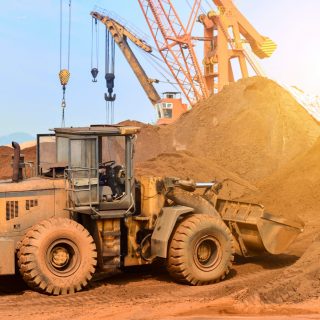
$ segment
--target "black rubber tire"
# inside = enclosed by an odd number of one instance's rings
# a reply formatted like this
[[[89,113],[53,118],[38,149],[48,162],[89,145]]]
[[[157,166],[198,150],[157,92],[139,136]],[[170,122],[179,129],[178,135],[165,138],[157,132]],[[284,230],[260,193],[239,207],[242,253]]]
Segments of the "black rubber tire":
[[[171,240],[168,252],[167,267],[168,272],[176,281],[193,285],[204,285],[209,284],[223,280],[232,266],[235,251],[234,248],[232,234],[221,218],[206,214],[193,214],[182,221],[177,227]],[[200,261],[199,254],[202,249],[206,250],[207,258],[205,261]]]
[[[56,295],[73,293],[79,291],[87,285],[95,271],[95,267],[97,263],[97,253],[95,244],[93,239],[87,230],[81,225],[72,220],[65,218],[51,218],[40,223],[34,226],[27,232],[17,253],[20,272],[24,280],[30,288],[44,293]]]

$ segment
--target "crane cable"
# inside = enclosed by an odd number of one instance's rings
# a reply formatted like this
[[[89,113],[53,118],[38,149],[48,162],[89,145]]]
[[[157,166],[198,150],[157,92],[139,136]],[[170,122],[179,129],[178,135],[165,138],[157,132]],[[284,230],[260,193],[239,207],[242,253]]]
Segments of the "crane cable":
[[[108,28],[106,28],[105,47],[105,77],[107,89],[108,93],[105,93],[106,109],[106,121],[109,125],[114,123],[114,102],[117,96],[113,92],[115,76],[115,42],[114,38],[110,34]]]
[[[62,110],[62,114],[61,127],[65,127],[65,114],[66,102],[65,97],[66,87],[70,78],[70,62],[71,40],[71,25],[72,5],[72,0],[69,0],[69,4],[68,5],[69,9],[68,18],[68,36],[67,63],[67,67],[63,69],[63,61],[62,57],[63,53],[63,0],[60,0],[60,68],[59,77],[63,92],[61,106]]]
[[[169,78],[172,78],[172,76],[167,69],[165,69],[163,65],[162,65],[156,60],[158,57],[154,55],[149,53],[145,53],[144,56],[151,67],[152,66],[166,81],[157,80],[160,82],[169,84],[177,91],[179,91],[178,86],[177,88],[178,83],[176,83],[170,80]],[[165,74],[166,72],[167,76]]]
[[[93,78],[92,82],[97,82],[97,78],[99,71],[99,26],[98,22],[96,18],[92,18],[92,22],[91,49],[91,74]]]

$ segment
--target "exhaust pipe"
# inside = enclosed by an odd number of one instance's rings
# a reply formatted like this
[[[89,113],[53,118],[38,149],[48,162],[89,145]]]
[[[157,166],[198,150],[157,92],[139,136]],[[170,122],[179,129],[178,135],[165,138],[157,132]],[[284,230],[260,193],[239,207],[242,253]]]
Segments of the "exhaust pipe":
[[[13,149],[14,147],[13,164],[13,172],[12,181],[15,182],[20,182],[18,181],[22,179],[22,173],[20,169],[20,156],[21,150],[20,145],[16,142],[13,141],[12,144]]]

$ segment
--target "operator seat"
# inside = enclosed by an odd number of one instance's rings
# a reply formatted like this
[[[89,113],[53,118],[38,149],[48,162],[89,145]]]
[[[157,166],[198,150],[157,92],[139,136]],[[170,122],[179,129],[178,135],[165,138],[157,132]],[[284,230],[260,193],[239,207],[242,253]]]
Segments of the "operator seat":
[[[99,184],[102,188],[101,193],[103,196],[104,201],[111,201],[120,199],[125,193],[125,171],[124,166],[117,164],[113,160],[101,164],[99,167]]]

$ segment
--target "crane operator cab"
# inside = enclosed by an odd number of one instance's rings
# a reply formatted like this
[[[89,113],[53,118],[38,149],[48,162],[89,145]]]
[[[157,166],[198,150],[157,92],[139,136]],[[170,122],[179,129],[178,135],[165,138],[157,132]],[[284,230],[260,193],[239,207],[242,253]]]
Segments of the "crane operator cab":
[[[132,127],[94,125],[86,128],[62,128],[54,129],[55,135],[56,163],[49,165],[50,170],[43,174],[49,176],[58,175],[62,171],[66,182],[67,200],[68,204],[67,206],[70,211],[101,215],[113,213],[120,216],[131,210],[134,205],[134,183],[132,166],[133,148],[133,141],[140,128]],[[41,171],[45,167],[41,159],[45,155],[39,155],[38,163]]]

